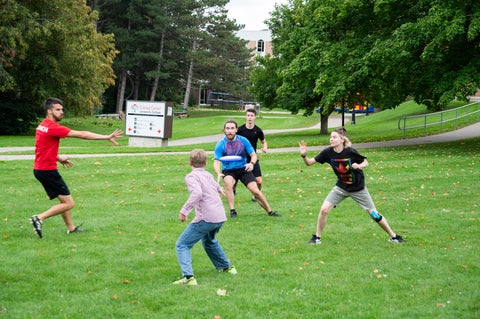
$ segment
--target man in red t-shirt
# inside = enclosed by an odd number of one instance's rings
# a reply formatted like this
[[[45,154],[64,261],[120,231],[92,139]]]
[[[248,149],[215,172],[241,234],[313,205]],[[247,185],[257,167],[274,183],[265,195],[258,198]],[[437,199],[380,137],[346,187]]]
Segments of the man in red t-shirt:
[[[87,131],[76,131],[57,123],[63,118],[63,101],[56,98],[48,98],[43,105],[46,113],[46,117],[39,125],[36,130],[36,137],[34,169],[34,175],[44,188],[47,194],[50,199],[58,198],[60,202],[39,215],[32,216],[30,220],[38,237],[42,239],[42,224],[45,219],[56,215],[61,214],[67,228],[67,234],[79,232],[85,232],[85,230],[74,225],[72,219],[70,210],[74,207],[74,201],[67,186],[58,171],[57,161],[61,163],[64,167],[71,167],[73,165],[68,156],[58,156],[60,140],[61,138],[72,137],[91,140],[108,140],[115,145],[119,145],[116,139],[122,137],[122,131],[117,129],[109,135],[103,135]]]

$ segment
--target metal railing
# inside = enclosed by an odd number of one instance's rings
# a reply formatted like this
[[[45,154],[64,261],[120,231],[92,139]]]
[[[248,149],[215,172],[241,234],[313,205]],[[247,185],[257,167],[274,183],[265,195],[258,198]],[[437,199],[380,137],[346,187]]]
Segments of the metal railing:
[[[459,120],[463,119],[465,124],[468,124],[470,119],[475,122],[480,120],[480,102],[475,102],[453,109],[427,114],[402,117],[398,122],[398,128],[403,131],[403,135],[405,136],[407,130],[424,128],[424,135],[427,135],[427,127],[438,126],[441,132],[445,123],[453,123],[455,129],[459,126]]]

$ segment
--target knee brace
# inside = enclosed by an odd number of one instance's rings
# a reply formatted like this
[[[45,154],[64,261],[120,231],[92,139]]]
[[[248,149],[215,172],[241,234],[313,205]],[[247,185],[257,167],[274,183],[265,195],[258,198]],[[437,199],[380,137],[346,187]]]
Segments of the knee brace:
[[[377,212],[374,210],[372,210],[371,214],[370,212],[370,217],[376,222],[378,223],[379,222],[382,220],[382,215],[381,215]]]

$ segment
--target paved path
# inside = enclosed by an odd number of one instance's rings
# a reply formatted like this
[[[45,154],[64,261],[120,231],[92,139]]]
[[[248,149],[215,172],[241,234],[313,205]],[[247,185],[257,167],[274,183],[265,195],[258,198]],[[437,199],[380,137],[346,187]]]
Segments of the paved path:
[[[205,143],[215,143],[225,136],[223,133],[215,135],[183,139],[170,141],[168,142],[168,146],[172,146],[191,145]],[[303,128],[287,129],[264,130],[264,134],[268,136],[270,134],[278,133],[299,131],[313,129],[317,128],[320,129],[320,122],[315,125],[310,127]],[[340,117],[329,117],[329,128],[340,127],[342,122]],[[348,118],[344,119],[348,122]]]
[[[366,143],[354,143],[355,149],[368,148],[374,148],[398,146],[427,144],[436,143],[448,142],[467,139],[471,138],[480,137],[480,122],[471,125],[454,131],[427,136],[408,139],[404,139]],[[152,152],[148,153],[94,154],[71,154],[71,158],[111,157],[118,156],[147,156],[185,154],[189,154],[189,152]],[[215,135],[169,141],[168,146],[192,145],[206,143],[216,143],[224,134]],[[0,161],[21,160],[33,160],[35,155],[4,155],[0,154]],[[5,147],[0,149],[0,153],[19,151],[33,151],[35,147]],[[284,130],[264,130],[265,135],[282,132],[307,130],[313,128],[319,128],[319,124],[312,127]],[[269,153],[294,152],[298,152],[298,146],[287,148],[269,149]],[[332,118],[329,122],[329,127],[337,127],[341,126],[341,118]],[[317,146],[309,147],[309,151],[318,151],[329,145],[325,144],[324,146]],[[328,137],[321,137],[328,143]]]

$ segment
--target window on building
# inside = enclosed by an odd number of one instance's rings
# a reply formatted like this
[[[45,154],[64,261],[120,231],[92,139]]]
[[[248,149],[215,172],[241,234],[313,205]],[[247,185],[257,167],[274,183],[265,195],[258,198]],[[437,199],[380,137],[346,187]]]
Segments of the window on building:
[[[257,41],[257,53],[264,53],[265,51],[265,42],[261,39]]]

